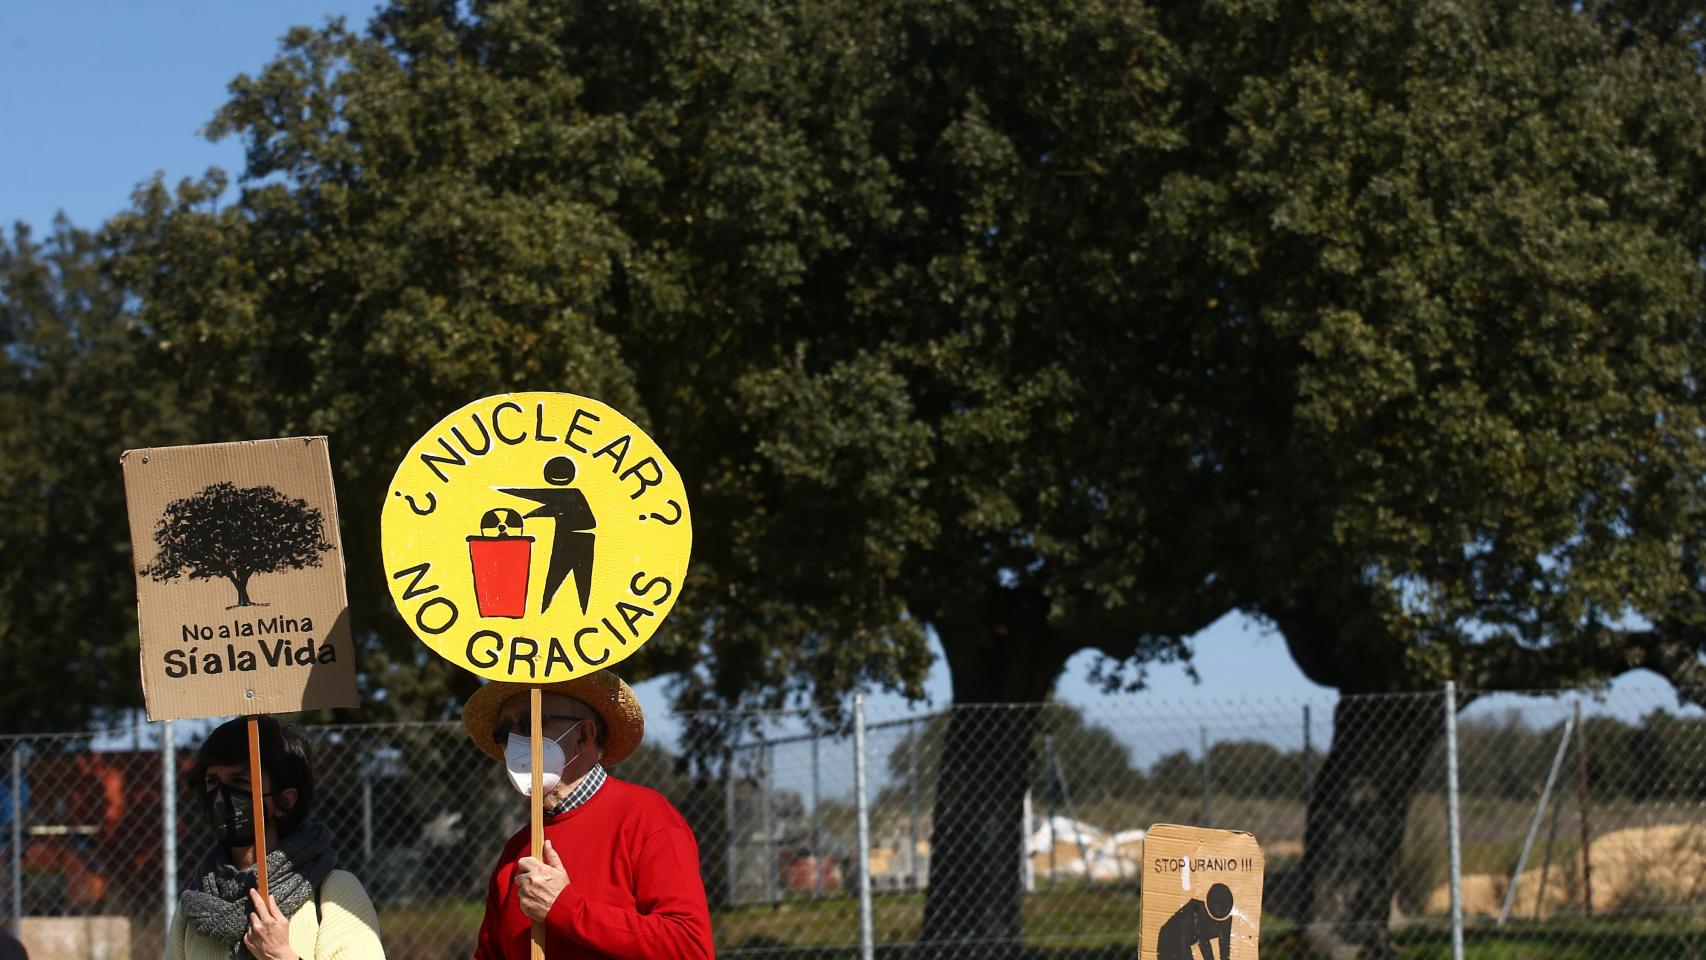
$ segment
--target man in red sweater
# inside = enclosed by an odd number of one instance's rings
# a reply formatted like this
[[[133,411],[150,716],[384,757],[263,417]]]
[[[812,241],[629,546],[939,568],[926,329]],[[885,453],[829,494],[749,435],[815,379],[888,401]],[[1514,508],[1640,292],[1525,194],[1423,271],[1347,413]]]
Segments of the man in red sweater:
[[[713,957],[712,934],[695,838],[689,826],[668,800],[653,790],[609,777],[604,770],[630,755],[643,738],[643,714],[629,687],[608,670],[544,687],[542,698],[543,776],[546,839],[543,860],[528,856],[531,835],[525,827],[506,843],[488,887],[486,906],[474,955],[475,960],[529,960],[532,922],[543,921],[547,959],[608,958],[615,960],[707,960]],[[463,708],[463,721],[473,742],[485,753],[504,762],[512,783],[524,794],[531,790],[530,707],[527,685],[493,682],[481,687]]]

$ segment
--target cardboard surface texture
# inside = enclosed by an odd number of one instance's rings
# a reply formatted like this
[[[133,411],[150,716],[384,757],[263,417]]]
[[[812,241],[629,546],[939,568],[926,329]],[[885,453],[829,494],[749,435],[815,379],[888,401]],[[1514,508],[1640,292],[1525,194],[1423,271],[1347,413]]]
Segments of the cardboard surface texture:
[[[386,575],[397,609],[425,645],[456,665],[488,679],[544,684],[614,666],[636,652],[656,631],[680,595],[691,551],[691,515],[682,478],[654,441],[618,411],[596,400],[564,393],[499,394],[469,403],[432,426],[404,457],[393,478],[382,513],[382,546]]]
[[[1141,960],[1257,960],[1264,862],[1257,839],[1249,833],[1157,823],[1144,837],[1140,950]]]
[[[142,685],[150,720],[279,713],[358,705],[336,502],[324,436],[131,450],[122,457],[136,576]]]

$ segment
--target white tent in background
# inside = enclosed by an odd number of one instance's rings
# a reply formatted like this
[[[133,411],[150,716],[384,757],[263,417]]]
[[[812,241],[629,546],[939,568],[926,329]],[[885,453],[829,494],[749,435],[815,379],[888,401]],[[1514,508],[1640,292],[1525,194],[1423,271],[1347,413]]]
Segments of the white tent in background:
[[[1026,863],[1028,877],[1040,879],[1084,878],[1102,882],[1133,878],[1138,874],[1143,830],[1127,830],[1111,834],[1091,824],[1062,815],[1042,817],[1027,816]]]

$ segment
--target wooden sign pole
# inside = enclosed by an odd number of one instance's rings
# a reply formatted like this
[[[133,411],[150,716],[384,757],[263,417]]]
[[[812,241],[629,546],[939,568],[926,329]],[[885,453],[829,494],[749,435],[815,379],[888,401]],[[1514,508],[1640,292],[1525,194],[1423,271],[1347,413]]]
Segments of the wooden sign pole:
[[[264,787],[259,741],[258,718],[250,715],[247,720],[252,810],[257,877],[257,889],[263,898],[269,896],[268,878],[266,861],[267,853],[265,832]]]
[[[542,738],[542,688],[536,685],[530,688],[531,720],[530,724],[531,778],[530,802],[531,856],[539,861],[543,859],[544,832],[543,815]],[[536,921],[532,925],[532,945],[531,952],[533,960],[543,960],[545,931],[544,923]]]

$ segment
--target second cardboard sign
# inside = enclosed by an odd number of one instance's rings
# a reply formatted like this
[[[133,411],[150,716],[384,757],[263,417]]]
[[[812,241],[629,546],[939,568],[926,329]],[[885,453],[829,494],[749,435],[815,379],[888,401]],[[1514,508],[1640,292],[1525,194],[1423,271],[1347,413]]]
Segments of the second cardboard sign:
[[[1264,862],[1257,838],[1247,833],[1158,823],[1144,836],[1140,949],[1141,960],[1196,960],[1198,956],[1215,960],[1257,960]]]

